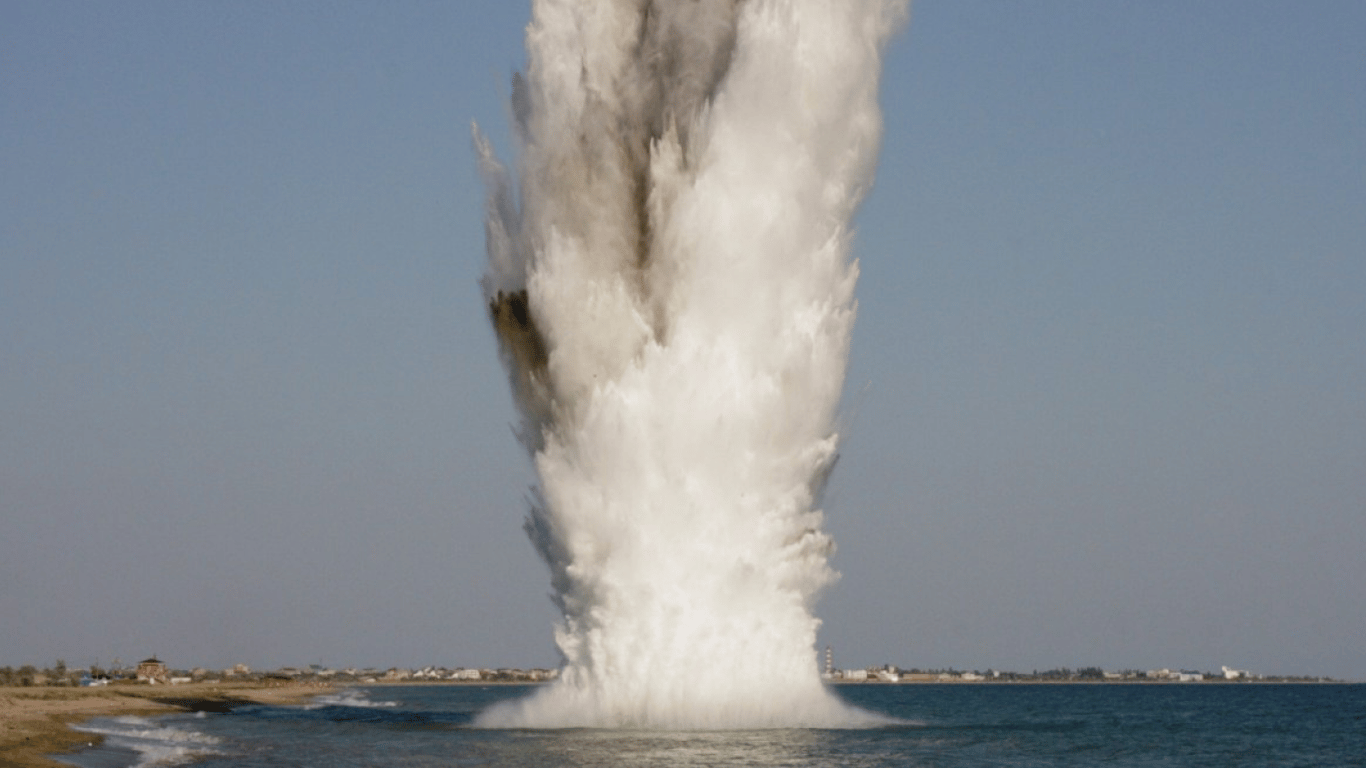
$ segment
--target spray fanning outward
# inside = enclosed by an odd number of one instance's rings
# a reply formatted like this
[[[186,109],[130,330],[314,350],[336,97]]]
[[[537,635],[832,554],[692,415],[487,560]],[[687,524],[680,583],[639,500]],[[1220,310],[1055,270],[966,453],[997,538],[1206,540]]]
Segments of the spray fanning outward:
[[[551,572],[554,597],[563,617],[555,636],[566,662],[558,680],[529,698],[482,713],[481,725],[527,727],[731,728],[856,725],[869,719],[824,690],[816,667],[814,601],[835,576],[817,502],[836,457],[835,425],[854,314],[855,263],[850,259],[849,219],[871,183],[880,131],[877,92],[881,49],[905,15],[905,0],[536,0],[527,33],[528,71],[512,83],[512,109],[522,149],[515,184],[476,129],[476,145],[489,194],[485,296],[523,420],[519,436],[532,454],[540,483],[525,527]]]

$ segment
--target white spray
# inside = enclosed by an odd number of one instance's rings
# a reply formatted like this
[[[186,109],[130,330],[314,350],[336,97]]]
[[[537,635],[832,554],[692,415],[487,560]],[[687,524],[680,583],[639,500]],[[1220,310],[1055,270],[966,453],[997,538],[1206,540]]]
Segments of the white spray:
[[[527,34],[528,72],[514,79],[512,101],[521,147],[519,185],[514,184],[476,130],[476,143],[489,192],[486,298],[524,420],[521,433],[541,480],[525,527],[551,571],[554,598],[564,617],[555,634],[566,663],[557,682],[526,699],[485,712],[481,725],[528,727],[730,728],[853,725],[866,718],[823,689],[816,662],[814,601],[836,576],[827,563],[833,547],[815,505],[836,458],[835,423],[854,316],[856,265],[850,258],[849,219],[871,182],[880,132],[877,92],[881,49],[905,13],[905,0],[536,0]]]

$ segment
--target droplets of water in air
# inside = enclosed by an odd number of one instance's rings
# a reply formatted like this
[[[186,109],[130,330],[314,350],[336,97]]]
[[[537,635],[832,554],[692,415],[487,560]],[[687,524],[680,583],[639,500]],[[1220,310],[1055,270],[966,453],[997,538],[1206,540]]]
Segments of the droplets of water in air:
[[[527,33],[528,69],[512,83],[512,107],[521,150],[514,180],[476,130],[476,144],[489,193],[485,295],[523,419],[519,435],[532,455],[540,483],[525,527],[551,572],[554,597],[563,617],[555,636],[566,661],[558,681],[530,698],[485,712],[482,725],[713,728],[857,725],[870,719],[825,691],[816,668],[814,601],[835,578],[818,498],[837,457],[836,418],[855,310],[849,219],[871,183],[881,128],[877,96],[881,49],[906,12],[904,0],[536,0]]]

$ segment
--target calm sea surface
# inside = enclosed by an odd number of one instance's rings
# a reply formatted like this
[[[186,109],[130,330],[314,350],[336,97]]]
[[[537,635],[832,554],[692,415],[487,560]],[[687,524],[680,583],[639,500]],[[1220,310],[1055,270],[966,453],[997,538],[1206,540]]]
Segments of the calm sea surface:
[[[850,702],[907,721],[905,725],[859,730],[782,730],[719,732],[658,732],[593,730],[519,731],[478,730],[467,727],[473,715],[495,700],[528,694],[525,687],[423,686],[357,688],[331,694],[306,707],[247,706],[226,714],[178,715],[154,718],[101,718],[82,727],[106,735],[104,746],[61,759],[88,768],[145,765],[348,767],[357,766],[759,766],[862,768],[888,766],[1366,766],[1366,685],[1161,684],[1163,685],[842,685],[836,691]]]

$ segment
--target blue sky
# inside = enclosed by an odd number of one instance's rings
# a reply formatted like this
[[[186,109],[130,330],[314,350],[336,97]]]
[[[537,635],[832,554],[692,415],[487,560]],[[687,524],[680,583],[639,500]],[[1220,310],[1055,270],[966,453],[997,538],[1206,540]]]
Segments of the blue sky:
[[[888,55],[883,83],[886,131],[877,185],[859,215],[860,307],[846,397],[846,445],[825,506],[843,577],[818,608],[839,664],[1026,670],[1065,666],[1234,668],[1366,679],[1366,565],[1366,157],[1366,7],[1350,2],[919,2]],[[553,665],[548,577],[519,528],[532,471],[510,433],[515,415],[479,297],[483,205],[468,134],[473,119],[507,147],[503,92],[523,57],[524,3],[7,3],[0,12],[0,592],[0,665],[133,661],[155,652],[174,665]]]

